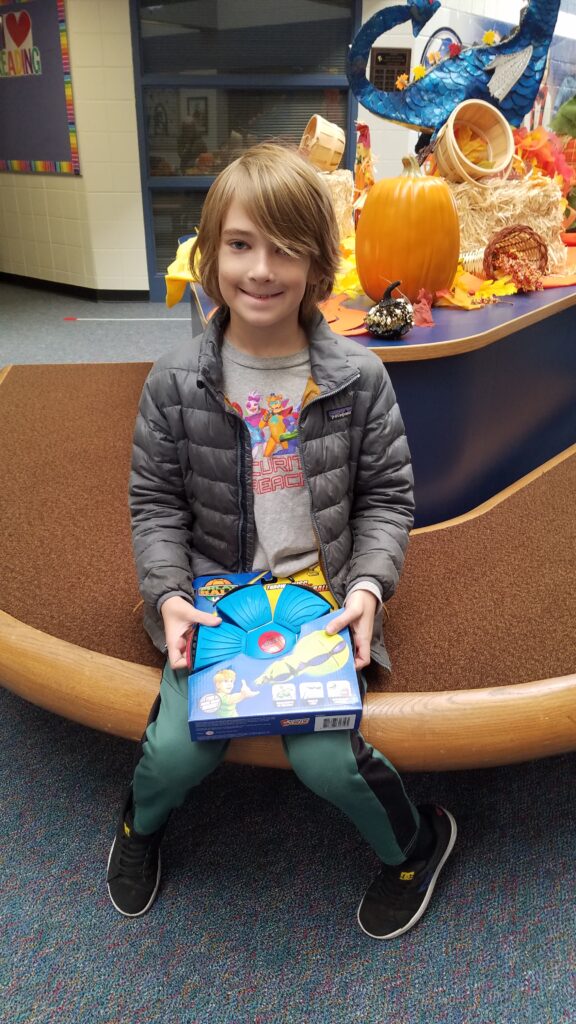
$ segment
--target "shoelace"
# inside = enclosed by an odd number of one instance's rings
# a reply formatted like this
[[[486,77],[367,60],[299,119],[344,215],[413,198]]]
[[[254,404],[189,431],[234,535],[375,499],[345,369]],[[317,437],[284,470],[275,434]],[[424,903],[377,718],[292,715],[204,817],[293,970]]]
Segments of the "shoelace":
[[[118,864],[123,873],[134,876],[142,876],[148,873],[151,852],[153,844],[149,843],[140,843],[123,836],[121,842],[118,859]]]

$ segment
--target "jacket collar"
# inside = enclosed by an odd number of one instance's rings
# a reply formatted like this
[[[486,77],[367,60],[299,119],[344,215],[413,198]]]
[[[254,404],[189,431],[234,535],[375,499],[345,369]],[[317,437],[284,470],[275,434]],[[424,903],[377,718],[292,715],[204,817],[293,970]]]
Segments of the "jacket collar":
[[[319,311],[317,318],[311,326],[308,334],[310,350],[311,372],[313,380],[318,386],[320,394],[335,390],[357,375],[357,369],[350,360],[347,353],[338,342],[338,337],[330,328],[323,315]],[[201,338],[198,366],[198,379],[217,392],[222,392],[222,373],[221,346],[225,327],[228,321],[228,311],[224,308],[219,308],[208,323]]]

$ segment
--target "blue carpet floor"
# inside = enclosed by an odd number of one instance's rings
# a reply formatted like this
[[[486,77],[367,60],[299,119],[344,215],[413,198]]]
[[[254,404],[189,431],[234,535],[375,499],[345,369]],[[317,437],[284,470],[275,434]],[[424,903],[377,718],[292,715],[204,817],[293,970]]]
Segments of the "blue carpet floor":
[[[200,789],[195,800],[173,817],[165,840],[163,885],[157,902],[148,916],[130,921],[117,915],[108,900],[103,877],[121,790],[131,775],[134,745],[67,723],[0,690],[3,731],[0,774],[2,821],[1,885],[2,983],[0,1018],[6,1024],[302,1024],[573,1024],[576,1020],[575,894],[576,756],[570,755],[503,769],[406,777],[415,800],[437,799],[450,807],[458,821],[461,836],[427,914],[413,931],[395,942],[377,943],[360,933],[354,917],[363,890],[375,870],[375,860],[345,818],[304,789],[290,772],[224,765]]]

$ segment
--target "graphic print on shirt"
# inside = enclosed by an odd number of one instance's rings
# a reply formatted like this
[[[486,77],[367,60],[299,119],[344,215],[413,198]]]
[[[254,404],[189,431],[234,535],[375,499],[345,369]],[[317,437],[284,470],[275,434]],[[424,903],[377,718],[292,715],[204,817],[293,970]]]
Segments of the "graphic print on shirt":
[[[253,489],[258,494],[305,486],[298,448],[298,425],[300,404],[294,405],[281,393],[260,394],[257,390],[252,390],[246,397],[244,410],[236,403],[232,403],[235,410],[245,421],[251,436],[253,468]]]

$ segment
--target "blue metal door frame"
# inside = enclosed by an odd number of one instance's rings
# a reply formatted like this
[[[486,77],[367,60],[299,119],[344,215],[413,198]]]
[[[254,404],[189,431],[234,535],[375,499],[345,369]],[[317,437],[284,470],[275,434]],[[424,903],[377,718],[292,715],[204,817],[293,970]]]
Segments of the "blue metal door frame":
[[[152,195],[155,190],[193,191],[206,191],[214,180],[213,176],[200,176],[185,180],[174,177],[149,176],[149,157],[145,125],[143,90],[146,86],[182,87],[187,85],[196,88],[252,89],[256,88],[283,89],[335,88],[348,89],[347,76],[319,75],[281,76],[270,75],[250,76],[246,75],[194,76],[143,73],[142,49],[138,17],[138,0],[130,0],[130,13],[141,182],[150,301],[165,301],[165,285],[164,274],[157,271],[152,206]],[[347,119],[347,140],[343,166],[353,169],[355,156],[355,123],[358,105],[353,93],[349,92]],[[362,0],[352,0],[353,37],[360,27]]]

